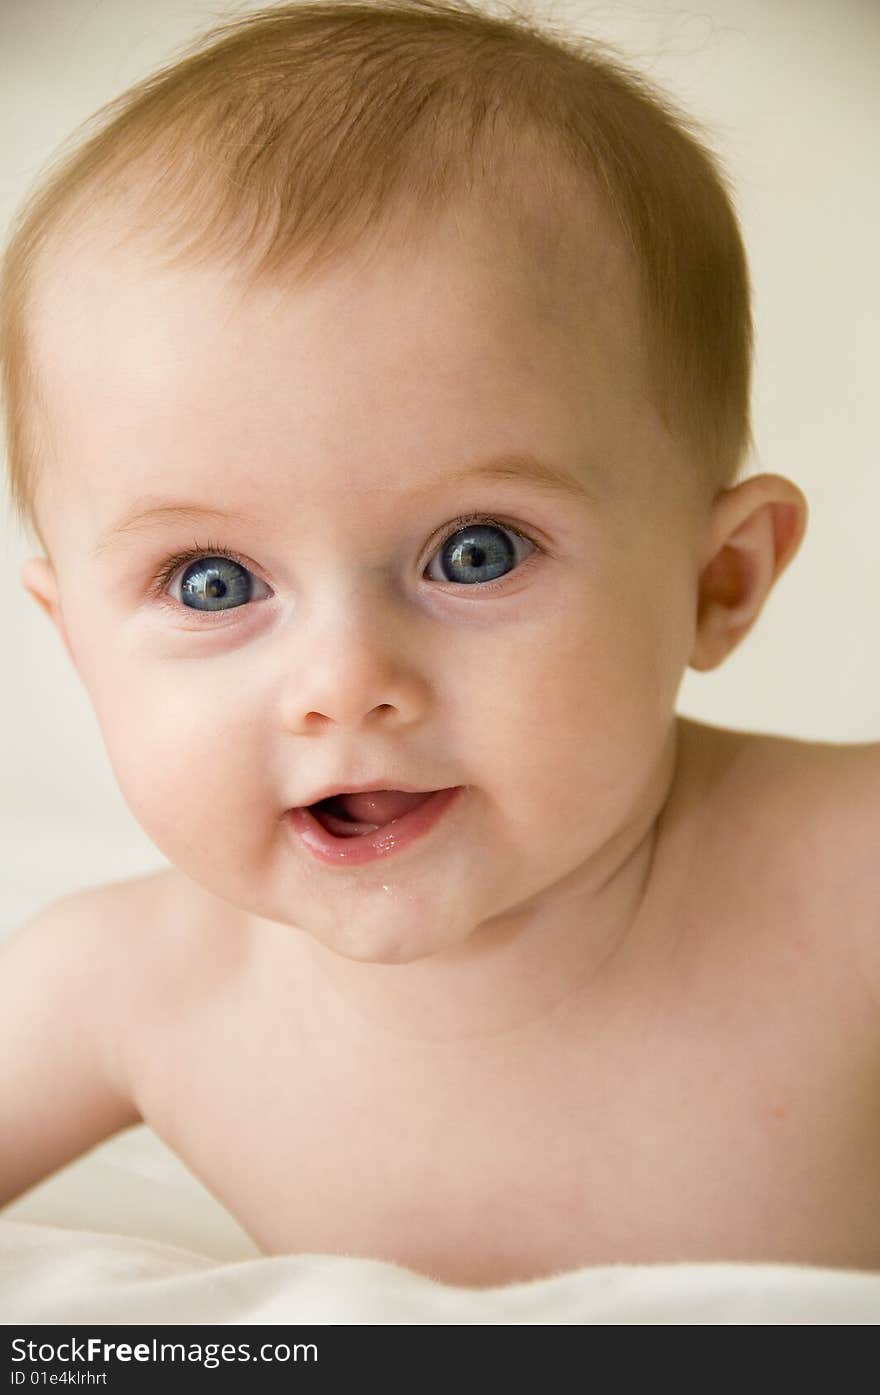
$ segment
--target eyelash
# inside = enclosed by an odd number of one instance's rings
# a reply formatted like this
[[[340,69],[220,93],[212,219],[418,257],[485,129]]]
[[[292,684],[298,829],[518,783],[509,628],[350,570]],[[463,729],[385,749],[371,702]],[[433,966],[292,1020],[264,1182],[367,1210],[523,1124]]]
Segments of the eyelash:
[[[180,611],[180,603],[165,595],[165,589],[179,568],[190,562],[211,556],[233,561],[246,570],[253,572],[253,565],[242,556],[221,543],[208,540],[202,545],[194,544],[189,548],[173,555],[164,561],[149,588],[149,598],[171,611]],[[456,518],[437,544],[438,551],[455,533],[476,523],[497,527],[511,533],[527,542],[538,552],[544,551],[535,540],[522,530],[493,517],[481,514],[474,514]],[[491,590],[503,583],[504,577],[494,582],[481,583],[480,590]],[[184,607],[187,612],[199,617],[229,612],[202,612]],[[529,564],[533,553],[520,564],[521,568]]]

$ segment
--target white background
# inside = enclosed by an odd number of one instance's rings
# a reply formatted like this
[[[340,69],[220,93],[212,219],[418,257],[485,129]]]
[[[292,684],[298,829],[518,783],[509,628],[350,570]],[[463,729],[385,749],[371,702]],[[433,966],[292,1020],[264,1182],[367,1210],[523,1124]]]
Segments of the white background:
[[[645,4],[536,3],[530,11],[611,43],[706,126],[733,182],[751,265],[757,338],[753,403],[757,450],[745,473],[769,471],[794,479],[810,503],[810,525],[801,552],[777,585],[755,629],[717,672],[685,674],[677,710],[711,724],[838,742],[880,740],[880,474],[877,443],[880,216],[877,171],[880,124],[880,2],[867,0],[706,0],[694,7],[658,0]],[[165,860],[138,827],[119,794],[88,699],[50,622],[19,584],[20,562],[38,550],[19,532],[8,506],[0,516],[0,635],[4,662],[0,687],[0,930],[60,892],[165,866]],[[215,22],[261,6],[173,0],[4,0],[0,11],[0,224],[4,229],[40,170],[81,121]]]

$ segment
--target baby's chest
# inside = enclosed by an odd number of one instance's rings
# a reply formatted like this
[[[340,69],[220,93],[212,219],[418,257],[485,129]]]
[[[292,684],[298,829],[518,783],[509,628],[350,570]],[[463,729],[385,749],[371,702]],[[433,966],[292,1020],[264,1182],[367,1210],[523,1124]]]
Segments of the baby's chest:
[[[701,1039],[686,1031],[635,1038],[598,1064],[586,1054],[532,1064],[520,1075],[481,1070],[429,1073],[384,1071],[366,1057],[340,1068],[338,1054],[317,1053],[306,1063],[276,1040],[274,1054],[263,1035],[259,1058],[217,1036],[210,1051],[181,1052],[172,1109],[156,1081],[146,1118],[267,1252],[348,1253],[392,1260],[450,1282],[493,1285],[589,1264],[711,1259],[880,1265],[880,1125],[876,1088],[829,1050],[823,1054],[805,1044],[799,1060],[770,1030],[745,1035],[708,1026]]]

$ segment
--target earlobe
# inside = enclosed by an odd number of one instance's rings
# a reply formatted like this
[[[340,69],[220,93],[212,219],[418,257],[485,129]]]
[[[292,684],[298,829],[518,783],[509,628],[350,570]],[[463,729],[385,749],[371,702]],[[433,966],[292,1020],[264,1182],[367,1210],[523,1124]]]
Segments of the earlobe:
[[[24,588],[44,610],[58,630],[71,661],[74,662],[64,623],[60,602],[60,592],[54,568],[46,557],[35,557],[27,560],[21,565],[20,578]]]
[[[803,493],[790,481],[777,475],[760,475],[724,492],[715,506],[709,529],[708,556],[699,575],[697,606],[696,641],[689,665],[699,671],[715,669],[738,644],[756,621],[775,582],[796,555],[806,530],[809,509]]]
[[[59,590],[54,568],[46,557],[35,557],[27,560],[22,564],[20,575],[22,585],[56,624],[59,605]]]

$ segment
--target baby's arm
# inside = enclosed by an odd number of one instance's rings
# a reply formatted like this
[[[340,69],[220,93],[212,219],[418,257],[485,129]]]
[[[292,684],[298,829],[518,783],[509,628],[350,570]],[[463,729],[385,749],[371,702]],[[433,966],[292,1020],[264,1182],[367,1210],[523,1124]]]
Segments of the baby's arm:
[[[116,1131],[139,1121],[140,1116],[124,1083],[118,1026],[124,1019],[119,946],[100,898],[93,889],[66,896],[50,904],[0,944],[0,1207]]]

